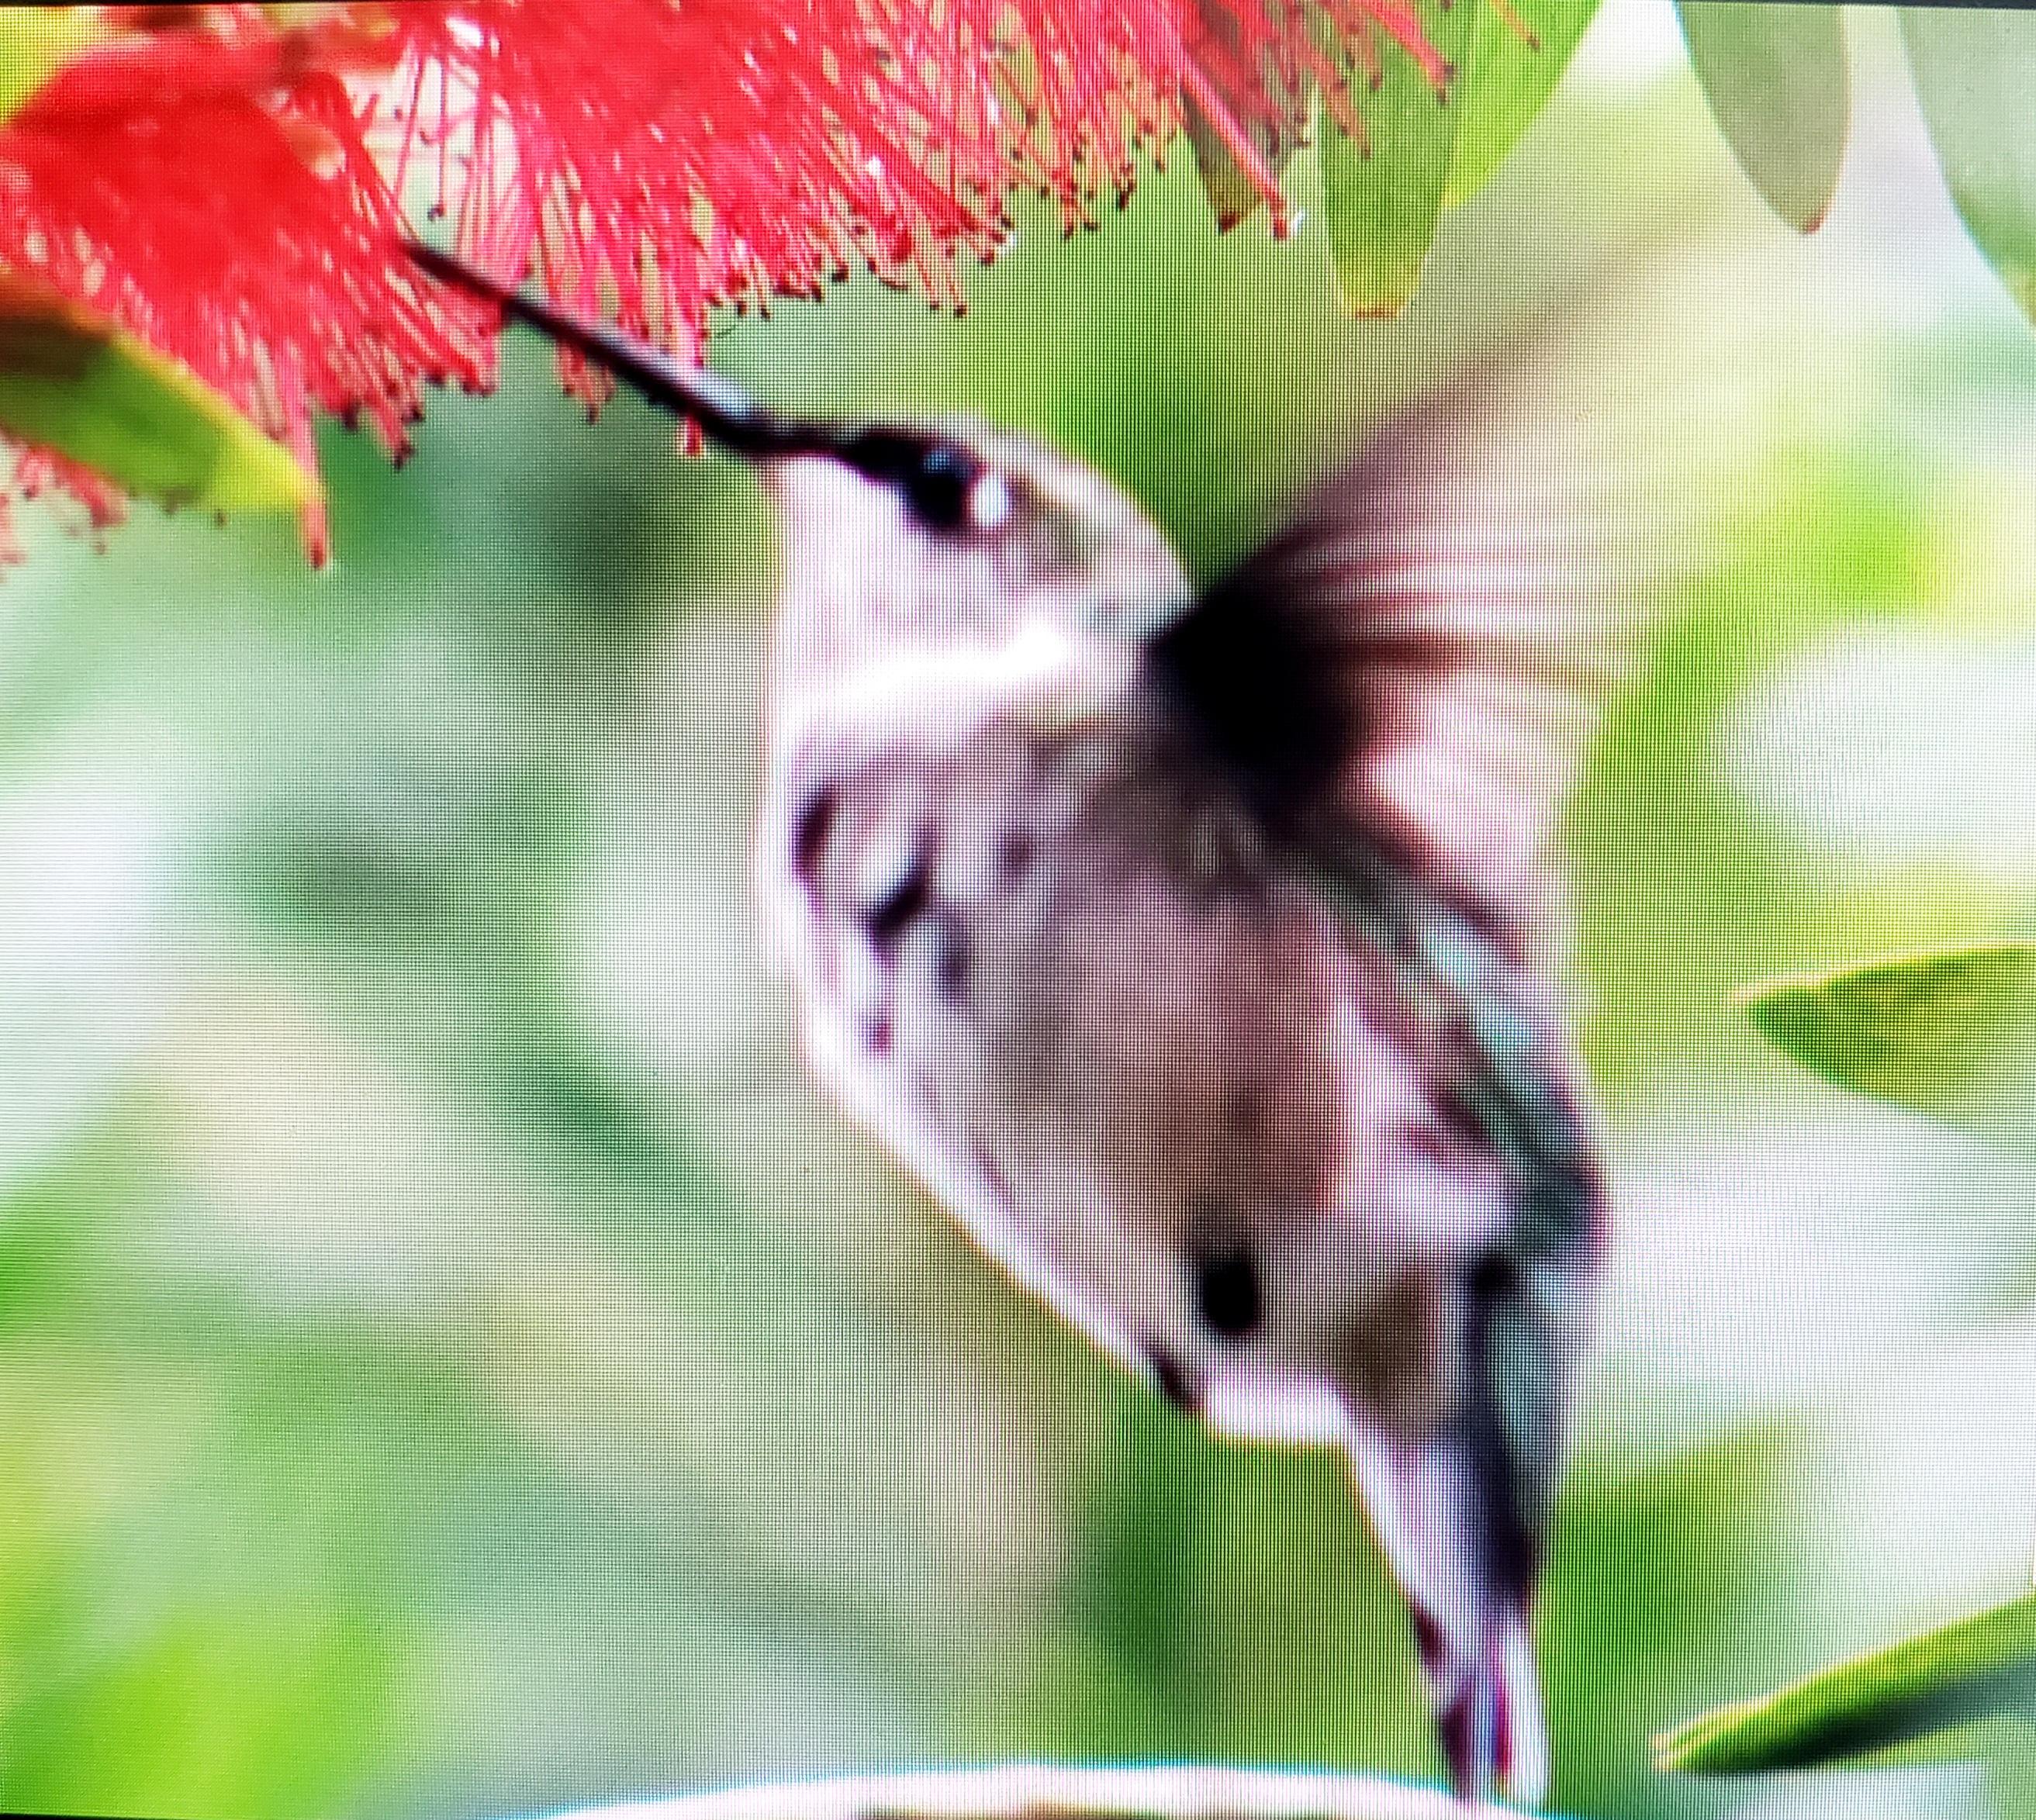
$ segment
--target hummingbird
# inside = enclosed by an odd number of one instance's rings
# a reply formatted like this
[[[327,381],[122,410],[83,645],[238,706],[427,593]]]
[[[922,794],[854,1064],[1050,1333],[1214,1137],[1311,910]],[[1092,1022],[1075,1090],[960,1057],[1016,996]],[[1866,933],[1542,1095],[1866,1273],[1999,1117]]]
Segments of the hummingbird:
[[[771,667],[754,878],[763,924],[794,989],[810,1068],[1008,1272],[1178,1407],[1223,1431],[1340,1446],[1384,1559],[1404,1596],[1447,1774],[1461,1800],[1540,1798],[1548,1762],[1531,1626],[1605,1239],[1607,1196],[1587,1090],[1555,982],[1548,842],[1602,671],[1529,485],[1450,485],[1466,398],[1449,390],[1404,412],[1308,493],[1265,543],[1200,586],[1141,508],[1099,472],[1040,442],[969,421],[820,421],[771,411],[733,383],[420,247],[425,269],[492,302],[754,465],[781,514],[783,578]]]

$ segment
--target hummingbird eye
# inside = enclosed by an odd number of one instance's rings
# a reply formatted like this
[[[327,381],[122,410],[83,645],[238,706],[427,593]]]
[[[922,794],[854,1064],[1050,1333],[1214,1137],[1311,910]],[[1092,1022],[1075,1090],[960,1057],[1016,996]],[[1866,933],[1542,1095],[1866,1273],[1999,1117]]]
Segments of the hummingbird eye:
[[[914,521],[923,529],[944,537],[994,529],[1009,517],[1012,503],[1008,482],[973,452],[955,441],[892,430],[862,431],[841,447],[840,454],[858,473],[897,491]]]
[[[943,533],[953,533],[971,527],[971,499],[984,473],[981,462],[952,444],[936,444],[929,447],[903,484],[906,497],[913,516],[926,528]]]

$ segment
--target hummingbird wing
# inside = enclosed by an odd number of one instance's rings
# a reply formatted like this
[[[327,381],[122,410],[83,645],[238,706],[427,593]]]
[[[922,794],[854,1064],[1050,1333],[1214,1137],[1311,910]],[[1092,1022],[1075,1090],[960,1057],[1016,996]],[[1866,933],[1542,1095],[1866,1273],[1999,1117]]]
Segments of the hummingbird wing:
[[[1540,857],[1602,696],[1625,667],[1656,526],[1639,501],[1642,479],[1582,401],[1555,411],[1525,406],[1518,384],[1480,371],[1404,410],[1303,499],[1289,519],[1148,640],[1151,670],[1263,818],[1288,832],[1345,827],[1525,933],[1550,906]]]

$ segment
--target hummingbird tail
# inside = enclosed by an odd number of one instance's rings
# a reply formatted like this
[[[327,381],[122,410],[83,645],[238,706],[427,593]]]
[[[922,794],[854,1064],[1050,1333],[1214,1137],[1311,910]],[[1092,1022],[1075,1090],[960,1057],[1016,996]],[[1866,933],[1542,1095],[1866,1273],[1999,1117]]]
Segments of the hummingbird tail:
[[[1533,1807],[1543,1799],[1548,1777],[1548,1751],[1538,1675],[1524,1608],[1515,1607],[1492,1617],[1470,1647],[1446,1635],[1435,1618],[1416,1606],[1413,1610],[1416,1631],[1434,1705],[1437,1734],[1453,1789],[1466,1806],[1487,1802],[1502,1788],[1517,1803]]]
[[[1353,1423],[1347,1448],[1375,1533],[1406,1597],[1442,1750],[1455,1792],[1468,1804],[1490,1799],[1501,1784],[1523,1803],[1538,1800],[1548,1778],[1549,1754],[1529,1622],[1539,1538],[1522,1533],[1508,1481],[1495,1473],[1492,1449],[1480,1445],[1476,1422],[1410,1443],[1365,1423]]]
[[[1525,1806],[1539,1806],[1546,1792],[1549,1772],[1549,1754],[1538,1671],[1525,1611],[1515,1607],[1492,1634],[1494,1660],[1489,1671],[1498,1690],[1499,1725],[1495,1768],[1512,1799]]]

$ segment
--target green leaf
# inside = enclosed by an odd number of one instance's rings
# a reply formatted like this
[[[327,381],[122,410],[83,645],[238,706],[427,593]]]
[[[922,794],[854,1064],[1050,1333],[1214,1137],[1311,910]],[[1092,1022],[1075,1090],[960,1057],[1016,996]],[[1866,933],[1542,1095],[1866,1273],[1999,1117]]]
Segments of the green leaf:
[[[1442,198],[1445,207],[1457,206],[1470,198],[1488,180],[1555,92],[1585,31],[1597,11],[1601,0],[1528,0],[1515,9],[1533,39],[1523,37],[1491,4],[1480,5],[1461,80],[1465,85],[1461,126]]]
[[[1217,94],[1269,171],[1278,174],[1306,137],[1317,96],[1314,80],[1305,74],[1291,89],[1268,73],[1261,76],[1259,92],[1248,97]],[[1183,119],[1203,187],[1221,230],[1227,231],[1266,205],[1268,198],[1215,125],[1202,103],[1190,92],[1184,97]],[[1236,32],[1238,21],[1220,0],[1197,0],[1204,30],[1218,39]],[[1216,87],[1215,71],[1207,71],[1212,88]]]
[[[316,503],[320,483],[283,447],[265,435],[228,401],[184,368],[95,313],[41,286],[0,275],[0,429],[25,442],[50,447],[140,496],[218,511],[297,509]]]
[[[95,13],[79,6],[16,7],[0,8],[0,122],[11,117],[51,75],[80,53],[107,38],[108,30]]]
[[[1834,4],[1766,4],[1764,0],[1678,0],[1677,8],[1695,71],[1722,134],[1752,185],[1780,217],[1802,232],[1810,232],[1824,219],[1838,181],[1849,123],[1849,68],[1841,10]]]
[[[2036,317],[2036,119],[2030,110],[2030,82],[2036,78],[2036,17],[2019,11],[1904,8],[1898,13],[1918,100],[1955,205],[1971,236],[2025,313]]]
[[[1368,145],[1348,137],[1325,108],[1321,156],[1327,222],[1340,287],[1348,307],[1359,315],[1386,318],[1398,314],[1413,294],[1435,231],[1463,116],[1464,81],[1459,77],[1439,96],[1416,61],[1397,46],[1387,45],[1378,83],[1359,99]],[[1456,0],[1446,9],[1426,13],[1430,43],[1451,66],[1460,70],[1482,6],[1473,0]]]
[[[1859,967],[1763,983],[1745,989],[1738,997],[1763,1034],[1812,1070],[1844,1087],[1965,1125],[2026,1136],[2036,1123],[2036,942],[2015,942],[1887,959]]]
[[[1779,1771],[1884,1758],[1896,1752],[1907,1758],[1980,1754],[2000,1720],[2021,1721],[2036,1712],[2036,1594],[1819,1671],[1772,1694],[1714,1711],[1655,1739],[1657,1758],[1665,1769],[1724,1775]],[[1916,1741],[1934,1738],[1941,1747],[1917,1752]]]
[[[1190,96],[1182,106],[1184,127],[1196,158],[1197,174],[1220,229],[1227,232],[1265,205],[1268,199],[1199,104]],[[1264,144],[1262,134],[1260,150],[1276,171],[1291,147]]]

